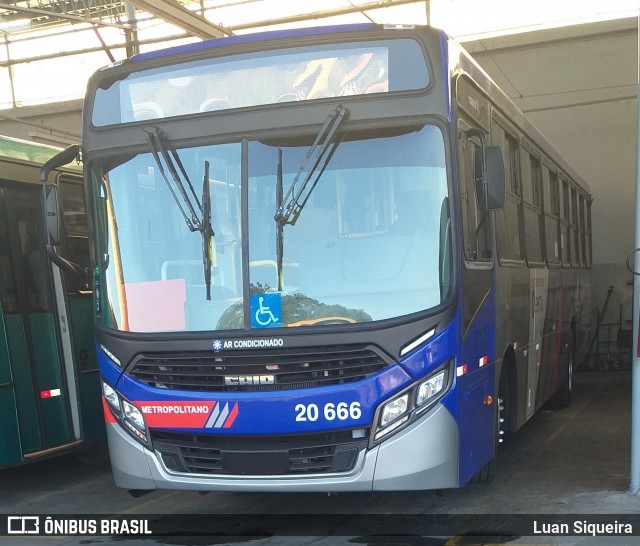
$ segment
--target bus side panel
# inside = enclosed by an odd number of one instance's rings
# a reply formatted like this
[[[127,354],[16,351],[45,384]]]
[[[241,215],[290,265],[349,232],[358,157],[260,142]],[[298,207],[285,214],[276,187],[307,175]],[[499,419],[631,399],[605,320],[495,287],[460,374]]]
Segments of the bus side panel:
[[[542,365],[540,370],[537,405],[538,408],[542,407],[553,393],[557,386],[559,362],[562,337],[564,306],[564,295],[562,283],[562,270],[556,269],[550,269],[547,291],[547,302],[543,335],[542,352],[541,361]]]
[[[494,397],[494,365],[488,365],[460,381],[460,411],[459,416],[460,442],[460,458],[459,485],[463,486],[481,470],[494,454],[494,406],[487,403],[487,396]]]
[[[495,290],[492,289],[478,311],[465,337],[461,361],[457,363],[457,369],[462,368],[461,374],[457,379],[459,398],[458,402],[459,410],[458,418],[460,438],[460,458],[459,485],[462,486],[481,470],[494,454],[495,446],[494,432],[495,404],[497,400],[495,381]],[[470,289],[474,287],[468,286],[464,288]]]
[[[37,450],[41,448],[35,398],[33,387],[33,380],[30,368],[24,328],[21,315],[5,315],[6,335],[10,341],[9,346],[10,360],[14,382],[15,396],[17,404],[18,419],[23,453]]]
[[[76,358],[83,434],[83,439],[87,442],[101,441],[106,439],[104,424],[98,366],[94,343],[92,298],[87,297],[70,298],[69,305],[73,334],[74,354]]]
[[[515,374],[515,392],[511,393],[511,407],[505,411],[513,412],[513,424],[516,431],[533,412],[536,399],[535,394],[537,383],[535,364],[530,357],[530,350],[535,348],[535,342],[529,339],[530,331],[531,297],[530,290],[531,281],[529,268],[514,264],[504,265],[496,266],[496,289],[497,293],[496,310],[496,351],[499,358],[503,358],[510,348],[516,361],[505,361],[503,365],[511,366],[510,373]]]
[[[33,348],[38,377],[38,385],[41,395],[41,403],[43,424],[47,447],[59,445],[70,441],[69,417],[67,411],[67,394],[62,375],[57,343],[56,331],[53,316],[49,313],[35,313],[30,315],[30,321],[33,338]]]
[[[0,436],[2,440],[0,443],[0,467],[6,466],[21,462],[22,458],[20,442],[18,418],[16,411],[16,402],[11,369],[9,365],[10,360],[5,327],[3,316],[0,309],[0,414],[2,418],[0,421]]]
[[[2,441],[0,444],[0,468],[22,462],[22,457],[18,421],[16,411],[16,402],[13,389],[0,387],[0,415],[2,415],[2,420],[0,424],[0,433],[2,437]]]

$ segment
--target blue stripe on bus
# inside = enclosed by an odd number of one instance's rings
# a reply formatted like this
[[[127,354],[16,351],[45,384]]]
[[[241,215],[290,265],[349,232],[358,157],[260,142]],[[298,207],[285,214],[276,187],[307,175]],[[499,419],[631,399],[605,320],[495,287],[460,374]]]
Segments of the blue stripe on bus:
[[[370,30],[379,26],[371,22],[362,24],[338,25],[286,30],[270,31],[210,39],[191,44],[187,44],[140,54],[132,56],[130,60],[136,62],[199,51],[225,46],[257,42],[274,39],[289,38],[294,38],[302,36],[309,36],[356,31],[360,32]]]
[[[375,413],[380,404],[454,358],[458,338],[458,320],[454,320],[424,345],[404,358],[400,362],[369,378],[357,383],[287,391],[259,392],[204,392],[154,388],[124,374],[99,350],[101,369],[105,378],[113,384],[126,397],[135,403],[164,404],[194,404],[215,402],[219,407],[232,406],[238,403],[239,411],[232,427],[224,431],[228,434],[276,434],[334,430],[344,428],[368,427],[372,425]],[[328,420],[323,418],[324,408],[329,404],[337,405],[343,403],[350,407],[353,402],[358,402],[361,417],[355,420],[350,418]],[[457,394],[451,393],[442,401],[453,414],[457,413]],[[319,418],[298,420],[299,416],[306,417],[299,408],[308,408],[312,405],[317,408]],[[191,432],[196,429],[176,427],[173,422],[168,421],[167,428]],[[216,432],[212,430],[198,429],[202,432]]]
[[[220,408],[238,406],[237,416],[230,427],[225,429],[223,433],[233,435],[290,434],[370,427],[380,401],[388,399],[411,384],[413,380],[399,365],[393,365],[378,374],[356,384],[335,385],[311,389],[265,392],[205,392],[159,389],[150,387],[124,374],[118,385],[118,391],[139,407],[151,407],[156,415],[163,412],[167,418],[165,427],[155,418],[155,428],[168,428],[180,432],[220,433],[219,427],[209,427],[207,416],[203,416],[201,428],[180,428],[180,413],[187,412],[181,407],[215,403]],[[340,404],[346,409],[339,418],[336,410]],[[353,403],[359,404],[355,410]]]

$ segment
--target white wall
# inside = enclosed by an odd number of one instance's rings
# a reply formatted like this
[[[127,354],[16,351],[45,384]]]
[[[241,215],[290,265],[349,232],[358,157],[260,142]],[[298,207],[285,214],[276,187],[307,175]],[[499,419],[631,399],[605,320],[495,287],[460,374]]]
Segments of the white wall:
[[[0,134],[8,136],[30,140],[29,133],[37,132],[43,134],[52,134],[60,140],[62,146],[73,141],[79,142],[81,137],[81,120],[82,100],[77,100],[18,108],[7,110],[0,110]]]

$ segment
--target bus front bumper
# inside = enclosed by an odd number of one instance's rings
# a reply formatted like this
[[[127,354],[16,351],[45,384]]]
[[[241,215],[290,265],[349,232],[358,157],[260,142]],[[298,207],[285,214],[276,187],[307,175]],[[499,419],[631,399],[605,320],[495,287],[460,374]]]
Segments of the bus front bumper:
[[[256,476],[204,475],[169,472],[157,454],[147,449],[135,441],[117,424],[107,424],[108,439],[112,466],[116,485],[129,490],[169,489],[207,491],[324,492],[419,490],[458,487],[458,463],[459,445],[457,424],[445,406],[437,404],[431,411],[411,425],[372,449],[361,451],[353,470],[346,473],[303,475]]]

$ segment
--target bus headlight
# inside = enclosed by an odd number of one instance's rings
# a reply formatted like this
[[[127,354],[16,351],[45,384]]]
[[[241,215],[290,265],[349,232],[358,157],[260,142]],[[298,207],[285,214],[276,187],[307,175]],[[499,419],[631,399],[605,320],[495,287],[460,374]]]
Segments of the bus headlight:
[[[139,409],[127,401],[122,398],[123,416],[123,423],[126,429],[138,440],[145,445],[149,447],[146,425],[144,418]]]
[[[133,437],[146,447],[152,449],[149,438],[145,420],[141,411],[127,400],[105,381],[102,381],[102,390],[107,403],[118,423]]]
[[[409,398],[408,393],[385,404],[383,408],[380,420],[380,427],[385,427],[406,413],[408,406],[408,402]]]
[[[109,385],[104,381],[102,382],[103,392],[104,396],[111,408],[119,414],[121,412],[120,403],[120,399],[116,391]]]
[[[425,379],[406,390],[381,406],[377,413],[375,432],[373,436],[373,442],[376,442],[396,431],[397,432],[421,414],[425,412],[444,396],[450,385],[452,361],[440,367]]]
[[[146,430],[146,426],[143,415],[138,408],[123,399],[122,403],[124,412],[124,418],[133,424],[139,429],[143,431]]]
[[[409,394],[408,392],[386,403],[383,407],[380,416],[378,428],[378,432],[374,435],[374,440],[378,440],[400,427],[409,420],[409,415],[408,411],[409,405]]]
[[[416,407],[421,408],[426,405],[440,394],[447,385],[448,373],[448,369],[443,369],[443,370],[423,381],[418,387],[416,397]]]

